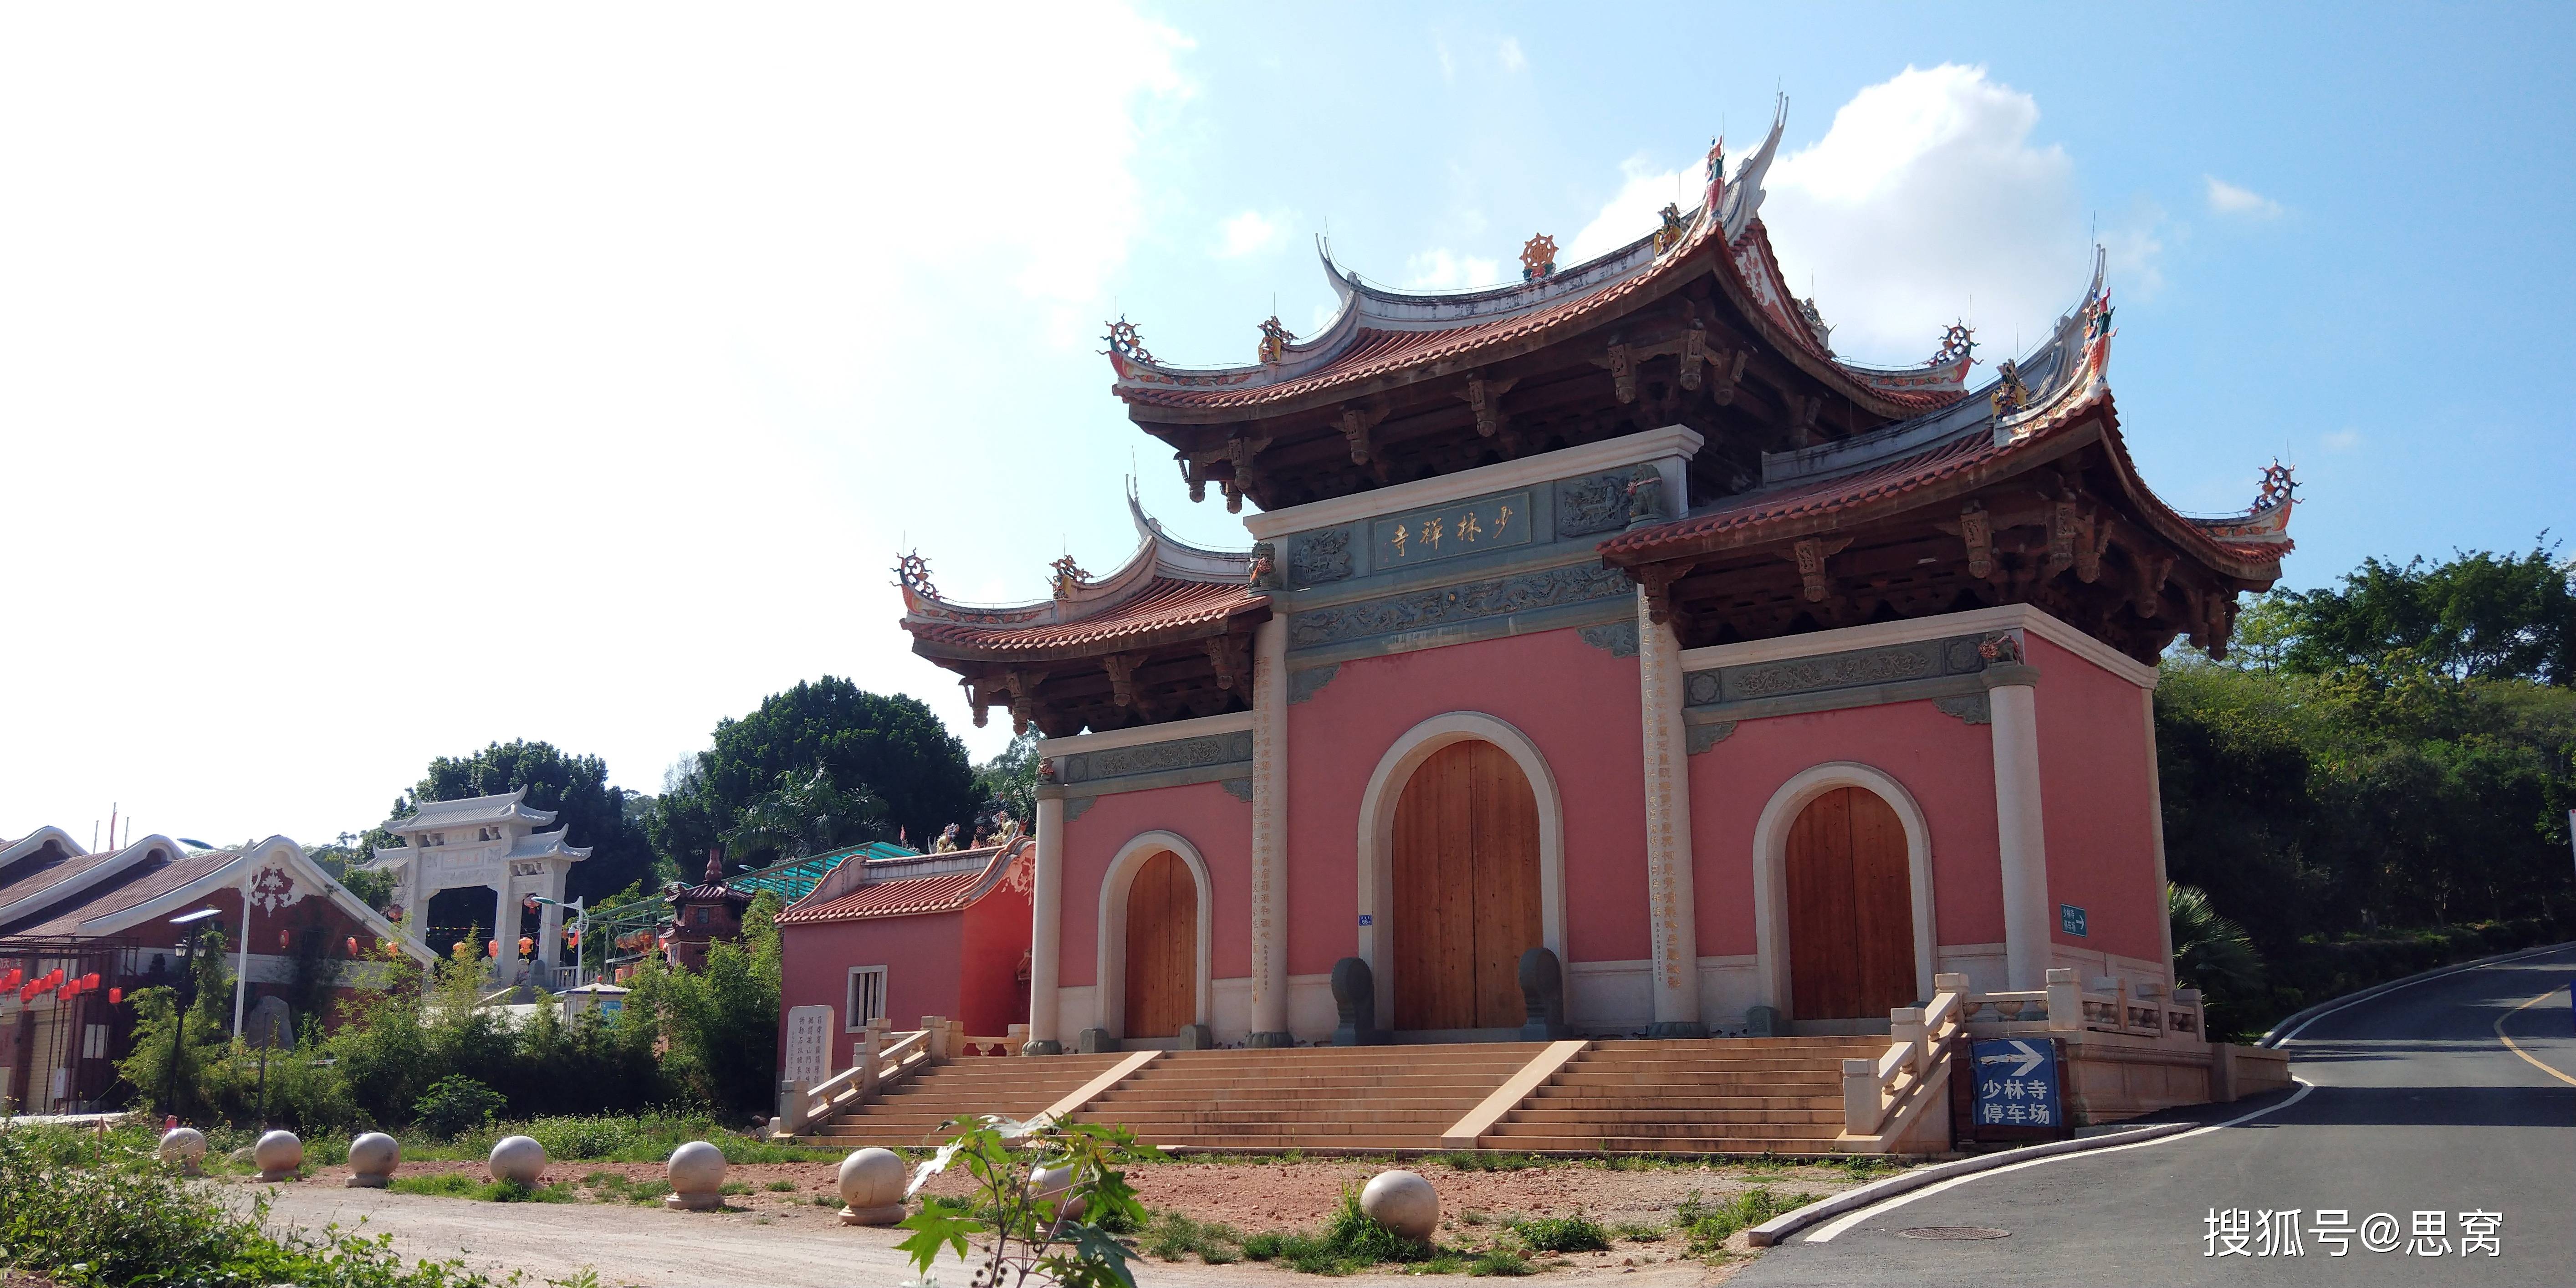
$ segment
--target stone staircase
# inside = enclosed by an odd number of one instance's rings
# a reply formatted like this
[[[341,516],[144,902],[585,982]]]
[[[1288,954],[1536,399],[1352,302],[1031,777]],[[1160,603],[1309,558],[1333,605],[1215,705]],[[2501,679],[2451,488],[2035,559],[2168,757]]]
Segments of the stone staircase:
[[[1862,1036],[1603,1042],[1581,1053],[1480,1137],[1480,1148],[1501,1150],[1637,1153],[1833,1153],[1844,1124],[1841,1060],[1876,1057],[1887,1048],[1887,1038]]]
[[[854,1110],[809,1128],[796,1142],[848,1149],[866,1146],[917,1147],[938,1143],[939,1127],[950,1118],[978,1114],[994,1114],[1015,1119],[1031,1118],[1112,1068],[1125,1057],[1115,1054],[1028,1058],[967,1057],[933,1065],[892,1086]]]
[[[1074,1120],[1125,1125],[1149,1144],[1263,1153],[1287,1150],[1437,1150],[1443,1132],[1542,1051],[1546,1043],[1477,1043],[1171,1052],[1161,1056],[1072,1116]]]
[[[1124,1125],[1149,1144],[1235,1153],[1441,1151],[1447,1133],[1532,1063],[1564,1058],[1547,1044],[1516,1042],[1167,1052],[1156,1054],[1067,1116],[1074,1121]],[[1600,1041],[1578,1052],[1519,1100],[1475,1135],[1484,1150],[1570,1153],[1825,1154],[1845,1150],[1842,1060],[1879,1057],[1889,1039],[1867,1036]],[[980,1112],[1029,1119],[1136,1057],[1108,1054],[1023,1058],[963,1058],[931,1064],[856,1109],[808,1129],[797,1142],[839,1148],[929,1145],[946,1119]]]

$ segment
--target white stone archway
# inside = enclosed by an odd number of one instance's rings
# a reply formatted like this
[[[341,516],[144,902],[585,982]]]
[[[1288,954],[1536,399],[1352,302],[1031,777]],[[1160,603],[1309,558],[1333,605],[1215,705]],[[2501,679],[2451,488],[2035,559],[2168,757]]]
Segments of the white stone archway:
[[[1542,936],[1544,944],[1567,966],[1564,942],[1563,823],[1559,787],[1546,760],[1530,737],[1503,719],[1477,712],[1449,712],[1423,721],[1399,736],[1381,757],[1362,796],[1357,839],[1358,956],[1371,966],[1381,1024],[1393,1016],[1392,959],[1388,952],[1394,911],[1393,832],[1397,807],[1413,772],[1440,750],[1456,743],[1478,739],[1495,745],[1511,757],[1529,783],[1536,802],[1539,824]]]
[[[1140,833],[1122,845],[1106,871],[1101,885],[1096,960],[1098,1026],[1123,1042],[1131,1037],[1124,1032],[1126,945],[1128,896],[1137,873],[1154,854],[1168,850],[1179,857],[1189,872],[1196,890],[1193,1024],[1212,1024],[1212,919],[1213,887],[1208,867],[1197,849],[1186,839],[1166,829]],[[1147,1042],[1174,1038],[1174,1034],[1140,1035]]]
[[[1759,816],[1754,835],[1754,893],[1756,909],[1758,982],[1762,1000],[1793,1020],[1789,921],[1785,871],[1788,836],[1802,809],[1831,790],[1856,786],[1885,800],[1899,818],[1906,837],[1918,997],[1931,997],[1937,952],[1931,846],[1928,825],[1920,806],[1898,780],[1882,771],[1856,762],[1831,762],[1811,767],[1788,780],[1772,796]]]

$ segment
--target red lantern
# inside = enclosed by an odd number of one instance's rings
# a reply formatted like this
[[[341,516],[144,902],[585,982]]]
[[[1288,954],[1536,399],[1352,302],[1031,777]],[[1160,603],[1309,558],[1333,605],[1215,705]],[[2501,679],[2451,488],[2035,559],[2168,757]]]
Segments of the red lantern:
[[[352,957],[357,956],[359,951],[357,940],[353,935],[345,940],[347,954]]]
[[[278,945],[281,952],[287,950],[289,943],[289,933],[283,929],[278,932]]]
[[[529,957],[532,953],[534,942],[532,938],[523,935],[517,940],[518,955],[523,958]]]
[[[22,981],[23,972],[13,967],[4,975],[0,975],[0,991],[17,988]]]
[[[111,1005],[119,1005],[122,1001],[122,987],[111,987],[108,991],[108,1000]]]
[[[82,977],[82,986],[85,991],[94,991],[100,986],[100,976],[95,972],[89,972]]]

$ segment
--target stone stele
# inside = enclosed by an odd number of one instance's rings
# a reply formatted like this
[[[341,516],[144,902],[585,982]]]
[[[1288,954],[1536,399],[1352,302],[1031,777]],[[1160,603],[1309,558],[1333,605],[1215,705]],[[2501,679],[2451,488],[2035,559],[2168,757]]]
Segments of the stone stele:
[[[184,1175],[193,1176],[201,1175],[200,1163],[208,1150],[208,1143],[204,1135],[196,1129],[188,1127],[177,1127],[162,1136],[158,1149],[159,1157],[166,1163],[177,1165]]]
[[[721,1190],[728,1164],[720,1149],[708,1141],[691,1141],[677,1147],[667,1162],[666,1173],[672,1193],[664,1198],[664,1207],[675,1210],[708,1211],[723,1207]]]
[[[544,1149],[540,1143],[525,1135],[514,1135],[501,1140],[494,1145],[488,1159],[488,1171],[492,1180],[535,1186],[547,1161]]]
[[[401,1162],[400,1148],[396,1139],[382,1132],[369,1132],[352,1139],[348,1152],[348,1160],[352,1173],[345,1183],[347,1187],[385,1188]]]
[[[1439,1199],[1432,1184],[1416,1173],[1405,1170],[1389,1170],[1375,1175],[1363,1189],[1360,1204],[1365,1215],[1399,1236],[1420,1242],[1429,1242],[1437,1231],[1439,1217]]]
[[[259,1169],[258,1179],[265,1181],[280,1181],[293,1180],[303,1161],[304,1149],[300,1138],[290,1131],[272,1130],[261,1137],[253,1148],[253,1162]]]
[[[903,1198],[906,1170],[902,1159],[891,1151],[876,1147],[858,1149],[845,1157],[838,1170],[838,1188],[845,1205],[838,1218],[845,1225],[890,1225],[904,1218],[906,1210]]]

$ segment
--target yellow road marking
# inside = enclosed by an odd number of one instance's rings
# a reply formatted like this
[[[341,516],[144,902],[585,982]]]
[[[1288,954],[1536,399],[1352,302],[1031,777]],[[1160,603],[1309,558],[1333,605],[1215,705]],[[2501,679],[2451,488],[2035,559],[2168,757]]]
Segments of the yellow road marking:
[[[2566,990],[2554,988],[2521,1004],[2498,1018],[2493,1027],[2496,1034],[2509,1050],[2530,1064],[2562,1082],[2576,1086],[2576,1078],[2542,1061],[2524,1049],[2504,1032],[2504,1022],[2528,1008],[2557,995]]]

